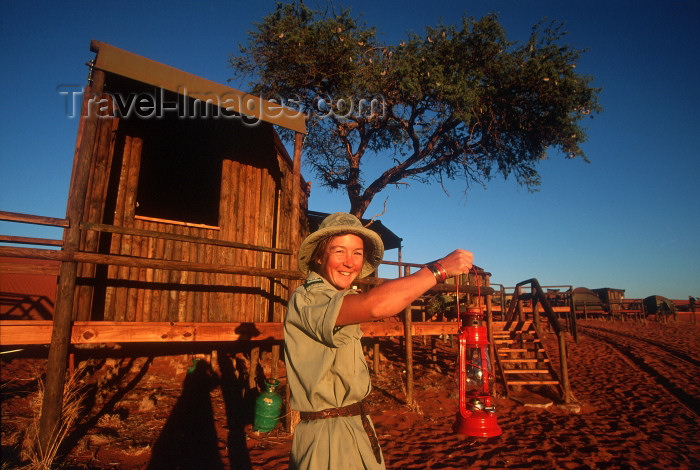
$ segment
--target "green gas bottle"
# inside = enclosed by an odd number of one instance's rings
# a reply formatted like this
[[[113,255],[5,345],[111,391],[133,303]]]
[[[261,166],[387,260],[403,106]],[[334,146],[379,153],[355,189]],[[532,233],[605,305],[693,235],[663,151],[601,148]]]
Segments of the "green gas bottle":
[[[281,411],[282,403],[282,399],[276,391],[280,383],[278,379],[268,379],[265,381],[266,389],[256,398],[254,423],[253,428],[254,431],[269,432],[273,430],[277,424]]]

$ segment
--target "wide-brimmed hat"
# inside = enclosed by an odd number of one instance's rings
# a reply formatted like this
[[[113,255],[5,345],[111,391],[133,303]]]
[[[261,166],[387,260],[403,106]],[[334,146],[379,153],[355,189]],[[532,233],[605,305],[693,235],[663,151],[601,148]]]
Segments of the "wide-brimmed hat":
[[[329,215],[323,220],[316,231],[307,236],[299,248],[298,261],[299,268],[304,274],[308,274],[311,270],[310,264],[315,250],[319,242],[328,237],[337,235],[354,234],[361,237],[364,242],[364,261],[363,266],[358,276],[360,278],[366,277],[376,270],[382,260],[384,251],[384,245],[378,234],[372,230],[364,227],[359,219],[352,214],[340,212]]]

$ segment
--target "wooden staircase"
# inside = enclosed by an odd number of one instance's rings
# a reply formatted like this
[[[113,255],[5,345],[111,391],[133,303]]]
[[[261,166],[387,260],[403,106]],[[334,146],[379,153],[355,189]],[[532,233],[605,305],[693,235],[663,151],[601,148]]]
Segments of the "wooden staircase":
[[[531,320],[523,321],[501,322],[493,322],[493,340],[497,366],[507,397],[517,399],[518,396],[537,394],[537,395],[550,396],[549,390],[553,390],[559,398],[564,398],[564,391],[557,374],[552,365],[546,350]]]

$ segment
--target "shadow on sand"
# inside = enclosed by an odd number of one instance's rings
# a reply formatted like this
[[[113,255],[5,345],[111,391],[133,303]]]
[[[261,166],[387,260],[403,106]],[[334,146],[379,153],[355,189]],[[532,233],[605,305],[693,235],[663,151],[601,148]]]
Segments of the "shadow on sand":
[[[245,427],[253,422],[255,400],[258,394],[258,389],[249,389],[246,365],[238,359],[232,358],[223,351],[218,355],[218,364],[221,375],[214,373],[210,364],[204,360],[197,360],[186,376],[181,394],[153,447],[148,469],[203,469],[212,470],[228,468],[246,470],[252,468],[246,441]],[[210,393],[217,386],[221,387],[225,408],[228,435],[225,443],[220,441],[216,433],[214,412]],[[229,462],[225,463],[221,457],[227,455]],[[224,444],[227,448],[222,452]]]

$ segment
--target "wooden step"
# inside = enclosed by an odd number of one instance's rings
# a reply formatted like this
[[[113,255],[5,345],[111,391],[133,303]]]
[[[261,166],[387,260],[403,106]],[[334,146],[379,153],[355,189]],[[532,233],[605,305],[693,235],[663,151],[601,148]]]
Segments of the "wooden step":
[[[532,350],[530,350],[523,348],[498,348],[497,351],[498,354],[519,353],[524,353]]]
[[[547,363],[551,361],[547,358],[540,359],[536,358],[504,358],[499,360],[502,363],[539,363],[537,362]]]
[[[499,348],[496,350],[500,357],[503,357],[504,354],[511,353],[539,353],[537,352],[543,351],[543,349],[521,348]]]
[[[528,328],[532,324],[532,320],[526,320],[522,322],[514,321],[510,322],[502,321],[493,321],[493,330],[508,331],[507,325],[511,329],[519,328],[524,329]]]
[[[494,337],[493,340],[494,343],[503,342],[511,342],[516,341],[516,338],[512,338],[507,336],[502,336],[504,337]],[[525,338],[517,338],[517,340],[525,342],[541,342],[540,338],[535,338],[527,337]]]
[[[513,391],[513,386],[554,386],[561,387],[560,381],[556,379],[556,374],[550,368],[551,362],[547,355],[546,350],[531,322],[515,323],[509,325],[513,330],[504,330],[497,334],[494,332],[492,339],[496,352],[497,358],[507,394]]]
[[[548,374],[551,372],[547,369],[503,369],[503,373],[506,374]]]
[[[508,386],[521,385],[559,385],[560,383],[559,381],[551,380],[532,381],[522,380],[508,380]]]
[[[531,330],[528,328],[517,328],[519,329],[505,330],[497,330],[493,331],[493,335],[500,334],[504,335],[517,334],[521,334],[533,332],[535,330]]]

